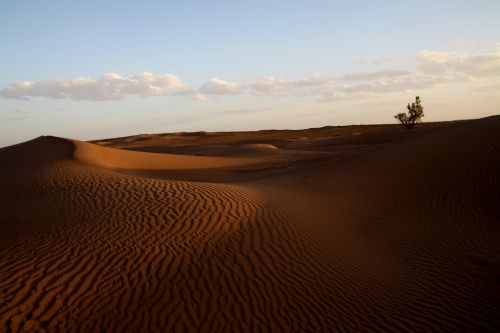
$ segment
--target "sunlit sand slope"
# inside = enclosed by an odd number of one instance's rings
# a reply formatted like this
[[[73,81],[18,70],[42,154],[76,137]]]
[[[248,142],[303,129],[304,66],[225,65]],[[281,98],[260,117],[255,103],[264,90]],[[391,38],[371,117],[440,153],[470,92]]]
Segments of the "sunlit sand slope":
[[[51,158],[24,158],[22,165],[4,167],[2,196],[2,222],[2,230],[0,279],[2,292],[1,329],[7,331],[36,331],[41,329],[67,331],[211,331],[232,330],[237,331],[270,329],[299,330],[312,327],[320,328],[334,325],[335,309],[324,304],[334,304],[333,294],[323,291],[331,277],[324,268],[330,265],[328,258],[317,255],[315,246],[298,233],[296,226],[279,210],[268,205],[258,193],[240,186],[152,180],[132,177],[86,165],[72,159],[72,143],[61,139],[42,138],[23,146],[4,151],[4,156],[43,150],[51,152]]]

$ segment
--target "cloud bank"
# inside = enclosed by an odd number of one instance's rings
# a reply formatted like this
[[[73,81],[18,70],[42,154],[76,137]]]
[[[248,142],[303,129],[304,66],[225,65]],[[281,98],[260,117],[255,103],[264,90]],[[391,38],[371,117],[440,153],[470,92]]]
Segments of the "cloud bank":
[[[323,78],[318,74],[316,74],[311,77],[298,80],[288,80],[271,76],[262,78],[250,86],[252,94],[261,96],[268,95],[280,96],[293,95],[306,95],[315,88],[320,87],[328,83],[328,80]]]
[[[500,47],[496,52],[492,53],[476,55],[466,53],[448,52],[436,52],[424,50],[419,52],[416,56],[418,67],[422,72],[432,74],[440,74],[447,73],[462,74],[472,78],[479,78],[500,75]]]
[[[336,99],[359,97],[385,93],[431,88],[443,84],[457,82],[464,82],[489,77],[500,76],[500,47],[494,52],[483,54],[473,54],[449,52],[420,51],[414,57],[416,61],[416,67],[410,70],[390,69],[368,72],[355,72],[346,74],[338,78],[324,79],[317,75],[310,78],[296,81],[273,77],[265,77],[250,86],[252,94],[258,96],[312,96],[324,102]]]
[[[204,101],[212,96],[248,94],[257,97],[311,96],[320,101],[328,101],[340,98],[347,98],[392,92],[431,88],[440,84],[459,82],[496,76],[500,76],[500,47],[492,53],[476,54],[422,50],[413,56],[416,62],[415,68],[409,70],[389,68],[383,70],[368,72],[352,72],[336,78],[325,78],[317,74],[307,78],[292,80],[271,76],[263,77],[247,85],[214,77],[195,90],[174,74],[155,74],[147,72],[138,75],[124,76],[114,73],[106,74],[96,79],[81,77],[70,79],[56,79],[31,82],[27,81],[16,82],[0,89],[0,97],[26,100],[35,97],[93,101],[120,100],[130,96],[158,96],[181,95],[191,100]]]
[[[0,96],[4,98],[24,99],[25,100],[34,97],[43,97],[57,99],[85,100],[90,101],[120,100],[128,96],[164,96],[182,92],[190,89],[190,86],[183,82],[178,76],[170,74],[154,74],[147,72],[138,75],[125,77],[115,73],[106,74],[97,79],[93,79],[85,77],[80,77],[66,80],[62,79],[57,79],[37,81],[33,82],[25,81],[13,83],[0,90]]]

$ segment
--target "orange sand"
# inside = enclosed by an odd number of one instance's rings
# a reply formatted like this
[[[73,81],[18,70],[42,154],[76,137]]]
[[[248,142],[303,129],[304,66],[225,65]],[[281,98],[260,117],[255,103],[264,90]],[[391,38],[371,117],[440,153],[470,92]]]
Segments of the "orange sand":
[[[274,331],[297,332],[366,331],[447,331],[499,331],[500,197],[500,116],[476,120],[425,124],[410,131],[392,125],[332,127],[295,131],[274,131],[144,135],[89,143],[53,137],[44,137],[0,150],[0,332],[227,332]]]

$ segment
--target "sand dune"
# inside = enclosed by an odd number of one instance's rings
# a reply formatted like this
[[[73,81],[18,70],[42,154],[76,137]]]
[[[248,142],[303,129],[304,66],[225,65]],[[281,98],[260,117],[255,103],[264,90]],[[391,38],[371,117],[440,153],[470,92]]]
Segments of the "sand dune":
[[[213,144],[197,146],[188,146],[190,147],[182,146],[178,147],[172,146],[143,146],[137,147],[130,149],[135,151],[148,152],[182,155],[208,156],[231,157],[260,157],[279,153],[278,148],[271,144],[264,144],[252,143],[250,144]],[[136,143],[134,140],[130,142]]]
[[[500,116],[464,122],[432,124],[408,132],[392,126],[328,128],[298,131],[158,136],[105,140],[105,146],[47,136],[0,150],[0,332],[213,332],[288,331],[292,332],[351,331],[498,331],[500,207]],[[231,174],[230,183],[215,175],[217,169]],[[207,156],[187,156],[197,150]],[[171,154],[184,148],[188,155]]]
[[[201,169],[231,167],[247,164],[252,160],[239,158],[238,159],[227,157],[214,157],[208,158],[201,156],[191,156],[164,154],[159,154],[121,150],[99,146],[93,144],[75,140],[72,140],[75,146],[74,157],[78,160],[93,165],[115,169]]]

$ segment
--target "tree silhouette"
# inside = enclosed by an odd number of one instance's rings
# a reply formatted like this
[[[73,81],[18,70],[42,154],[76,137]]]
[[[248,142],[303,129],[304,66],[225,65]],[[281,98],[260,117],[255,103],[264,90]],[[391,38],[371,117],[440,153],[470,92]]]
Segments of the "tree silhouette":
[[[405,128],[410,129],[414,127],[416,123],[420,122],[422,117],[424,116],[423,110],[423,106],[421,104],[420,97],[416,96],[415,102],[407,105],[408,113],[399,113],[394,116]]]

